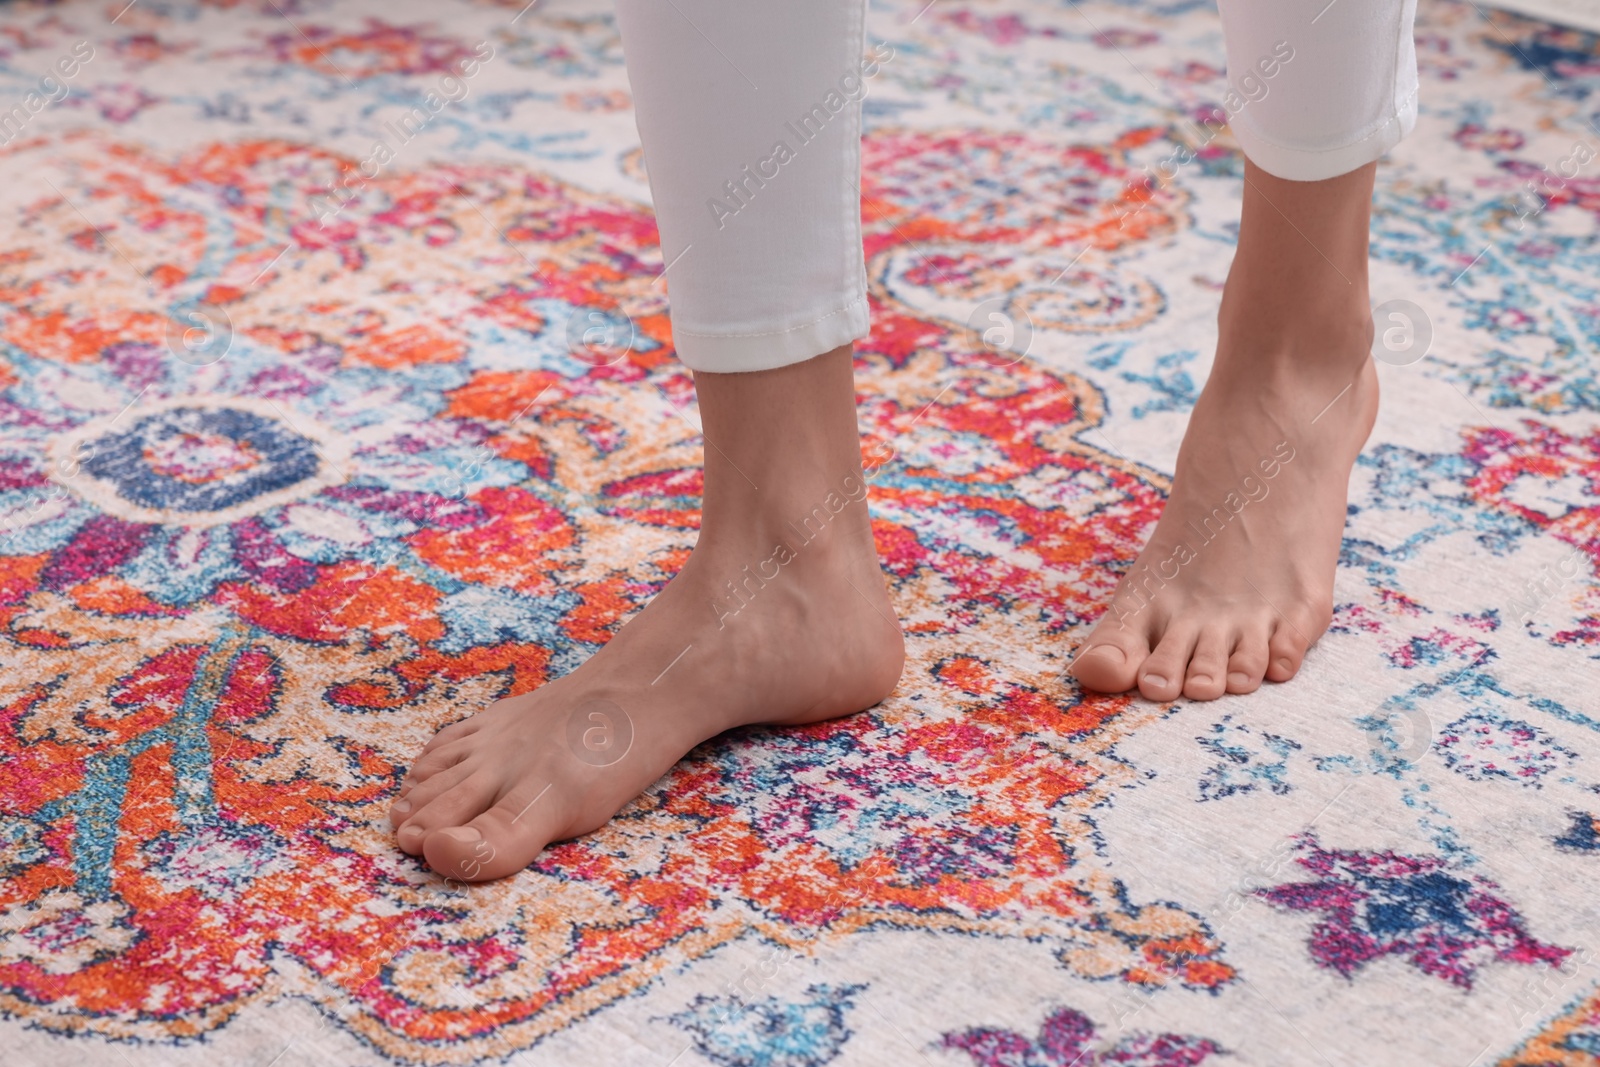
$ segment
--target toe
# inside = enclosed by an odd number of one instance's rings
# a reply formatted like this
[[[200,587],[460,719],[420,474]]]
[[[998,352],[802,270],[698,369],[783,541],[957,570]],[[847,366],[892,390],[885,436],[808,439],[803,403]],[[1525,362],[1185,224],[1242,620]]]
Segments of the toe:
[[[396,842],[401,851],[414,856],[424,855],[424,844],[428,834],[419,826],[403,826],[396,832]]]
[[[470,716],[440,728],[421,751],[426,752],[447,743],[462,739],[477,731],[482,726],[482,720],[480,716]]]
[[[465,881],[481,881],[507,876],[525,868],[558,833],[559,815],[546,786],[519,786],[464,824],[441,827],[429,833],[423,844],[423,853],[430,867],[440,874]]]
[[[1310,643],[1303,631],[1284,620],[1279,619],[1268,645],[1268,663],[1264,677],[1274,682],[1283,682],[1293,678],[1299,669]]]
[[[1143,631],[1108,621],[1097,626],[1072,662],[1069,671],[1087,688],[1108,693],[1126,692],[1135,686],[1139,666],[1149,654],[1149,644]]]
[[[439,773],[456,765],[473,751],[472,747],[465,743],[462,737],[441,745],[432,745],[423,749],[402,781],[401,796],[407,795],[419,785]]]
[[[1182,687],[1182,694],[1192,700],[1208,701],[1220,697],[1226,690],[1226,670],[1230,643],[1228,631],[1221,626],[1209,626],[1201,632],[1196,642]]]
[[[1139,668],[1138,686],[1141,694],[1149,700],[1160,702],[1176,700],[1181,692],[1199,629],[1191,625],[1174,624],[1165,631],[1155,649]]]
[[[396,839],[403,851],[416,854],[423,850],[423,844],[428,835],[439,828],[466,824],[493,804],[499,792],[499,781],[486,772],[480,771],[466,777],[452,788],[445,791],[417,810],[399,829]]]
[[[397,828],[403,824],[415,808],[403,795],[391,805],[389,812],[389,819],[392,827]]]
[[[466,779],[472,771],[472,766],[458,765],[431,777],[400,796],[390,808],[390,819],[392,824],[398,827],[411,820],[435,800]]]
[[[1255,691],[1260,685],[1265,675],[1269,660],[1268,644],[1269,632],[1266,626],[1258,624],[1249,627],[1239,638],[1227,663],[1227,692],[1235,694],[1245,694]]]

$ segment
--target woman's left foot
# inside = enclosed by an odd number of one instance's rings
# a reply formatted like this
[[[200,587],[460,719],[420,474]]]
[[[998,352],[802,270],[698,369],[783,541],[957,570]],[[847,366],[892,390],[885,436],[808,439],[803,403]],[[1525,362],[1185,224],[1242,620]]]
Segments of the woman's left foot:
[[[1358,325],[1342,338],[1323,333],[1269,357],[1237,358],[1238,348],[1224,337],[1215,369],[1195,407],[1179,453],[1172,492],[1153,535],[1114,593],[1113,600],[1070,669],[1086,687],[1111,693],[1137,688],[1146,698],[1207,700],[1257,689],[1263,680],[1286,681],[1297,673],[1305,653],[1331,622],[1333,581],[1344,524],[1349,473],[1375,419],[1379,395],[1376,372],[1367,353],[1369,338]],[[1326,347],[1343,348],[1346,358],[1330,359]]]
[[[1376,164],[1320,181],[1292,181],[1272,176],[1246,160],[1239,241],[1220,308],[1218,354],[1180,447],[1171,494],[1154,532],[1069,669],[1086,687],[1107,692],[1138,690],[1150,700],[1205,699],[1256,690],[1263,679],[1287,681],[1331,621],[1333,583],[1346,515],[1349,474],[1377,416],[1379,382],[1370,354],[1374,327],[1367,290],[1368,234]]]

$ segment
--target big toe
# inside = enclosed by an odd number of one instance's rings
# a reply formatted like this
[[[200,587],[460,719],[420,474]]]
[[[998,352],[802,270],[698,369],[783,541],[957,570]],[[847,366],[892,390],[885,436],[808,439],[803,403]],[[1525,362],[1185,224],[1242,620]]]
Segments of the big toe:
[[[1149,645],[1141,633],[1113,627],[1103,633],[1097,628],[1090,636],[1086,645],[1073,660],[1070,671],[1084,687],[1106,693],[1121,693],[1132,689],[1136,684],[1138,668],[1149,654]]]
[[[462,824],[441,827],[428,832],[422,844],[422,852],[429,866],[440,874],[465,881],[485,881],[510,875],[528,866],[551,840],[557,839],[559,822],[554,802],[547,796],[551,786],[541,788],[521,787],[512,790],[493,805]]]

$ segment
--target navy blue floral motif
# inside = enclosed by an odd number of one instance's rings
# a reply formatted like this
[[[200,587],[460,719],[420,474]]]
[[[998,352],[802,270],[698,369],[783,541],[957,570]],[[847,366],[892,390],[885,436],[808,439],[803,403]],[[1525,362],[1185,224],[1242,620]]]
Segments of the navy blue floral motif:
[[[92,443],[93,452],[82,464],[88,473],[115,486],[124,499],[144,507],[194,512],[219,511],[242,504],[262,494],[288,488],[317,474],[320,463],[314,442],[272,418],[234,407],[175,407],[145,415],[125,429],[110,431]]]

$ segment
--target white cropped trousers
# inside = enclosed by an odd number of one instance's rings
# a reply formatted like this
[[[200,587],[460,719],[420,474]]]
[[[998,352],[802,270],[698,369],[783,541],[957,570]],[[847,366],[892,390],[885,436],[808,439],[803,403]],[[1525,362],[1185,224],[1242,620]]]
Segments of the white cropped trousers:
[[[702,372],[760,371],[799,362],[866,336],[869,329],[859,192],[861,103],[871,79],[894,53],[886,44],[868,48],[864,31],[865,0],[616,0],[626,61],[661,239],[675,346],[685,365]],[[1253,164],[1282,179],[1309,181],[1336,177],[1375,160],[1411,130],[1416,118],[1417,75],[1412,29],[1416,0],[1220,0],[1230,92],[1225,99],[1230,127]]]

